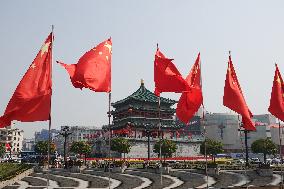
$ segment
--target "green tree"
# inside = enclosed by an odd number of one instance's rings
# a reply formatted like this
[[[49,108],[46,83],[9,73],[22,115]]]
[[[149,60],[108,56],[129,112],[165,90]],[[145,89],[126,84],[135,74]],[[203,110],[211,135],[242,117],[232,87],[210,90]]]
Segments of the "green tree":
[[[125,154],[128,153],[130,152],[131,146],[128,139],[122,138],[113,138],[111,141],[111,150],[114,151],[121,153],[123,153],[124,155],[124,161],[125,159]]]
[[[162,158],[163,156],[165,160],[166,157],[172,157],[172,154],[176,152],[177,148],[177,147],[176,143],[171,140],[163,139],[161,141],[157,141],[154,146],[154,153],[157,153],[160,158],[160,144],[162,144],[161,147]]]
[[[36,152],[42,155],[47,155],[48,153],[48,141],[40,141],[36,143],[35,148],[35,152]],[[52,141],[50,144],[50,153],[53,154],[56,150],[56,146]]]
[[[3,157],[6,152],[6,149],[5,144],[0,144],[0,157]]]
[[[275,143],[273,143],[273,141],[271,139],[267,138],[265,139],[259,139],[253,142],[251,146],[251,148],[252,152],[257,153],[263,153],[264,157],[264,161],[266,164],[266,155],[273,155],[277,153],[277,147]]]
[[[204,155],[205,155],[205,143],[206,141],[206,154],[211,156],[215,164],[215,159],[216,155],[223,152],[224,151],[223,148],[223,144],[221,142],[210,139],[206,139],[205,141],[204,140],[200,147],[200,153]]]
[[[88,142],[83,141],[79,141],[77,142],[73,142],[70,148],[70,151],[77,154],[83,155],[85,156],[84,161],[86,166],[86,161],[87,155],[89,155],[91,153],[92,149],[90,145],[91,144],[86,143]]]

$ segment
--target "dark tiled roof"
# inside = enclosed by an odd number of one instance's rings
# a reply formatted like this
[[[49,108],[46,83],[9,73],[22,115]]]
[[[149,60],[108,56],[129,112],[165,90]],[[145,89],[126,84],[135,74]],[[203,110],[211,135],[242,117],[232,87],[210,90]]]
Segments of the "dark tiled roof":
[[[127,102],[129,100],[133,99],[139,101],[154,103],[158,103],[158,97],[153,93],[147,89],[145,88],[144,83],[141,83],[141,87],[140,85],[139,89],[129,96],[123,99],[116,102],[112,103],[112,107],[113,105],[114,107],[120,104]],[[160,97],[160,100],[161,104],[165,104],[174,105],[177,101],[166,98]]]

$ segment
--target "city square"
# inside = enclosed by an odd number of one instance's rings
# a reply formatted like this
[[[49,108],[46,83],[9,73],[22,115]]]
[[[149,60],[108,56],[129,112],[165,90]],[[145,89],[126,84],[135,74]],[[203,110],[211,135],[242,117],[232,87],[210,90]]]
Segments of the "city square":
[[[24,2],[0,2],[0,16],[3,20],[0,38],[1,66],[0,99],[0,188],[10,189],[43,188],[62,188],[135,189],[150,188],[154,189],[229,188],[283,188],[284,170],[283,160],[284,148],[283,142],[284,102],[283,61],[282,52],[284,40],[283,36],[284,28],[281,24],[283,2],[237,1],[218,0],[213,2],[208,0],[154,1],[75,1],[46,2],[29,0]]]

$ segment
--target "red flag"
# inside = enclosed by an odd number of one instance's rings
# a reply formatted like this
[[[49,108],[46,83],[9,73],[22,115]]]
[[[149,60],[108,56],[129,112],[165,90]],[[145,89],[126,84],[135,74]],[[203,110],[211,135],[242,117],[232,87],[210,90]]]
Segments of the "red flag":
[[[10,151],[11,149],[11,147],[9,143],[6,143],[5,145],[6,151]]]
[[[244,127],[247,130],[256,130],[254,124],[251,119],[253,117],[246,103],[239,83],[235,71],[233,64],[231,60],[231,56],[229,56],[229,59],[227,72],[224,90],[223,103],[223,105],[240,114],[241,114]]]
[[[98,92],[111,92],[111,66],[112,44],[111,39],[108,39],[87,52],[80,58],[77,64],[68,65],[61,62],[57,61],[59,63],[66,69],[70,76],[71,81],[74,87],[82,89],[83,88],[88,88],[91,90]]]
[[[186,79],[187,82],[189,86],[189,91],[183,92],[181,96],[177,105],[176,114],[180,121],[184,122],[186,125],[189,121],[194,115],[197,112],[203,101],[202,91],[201,86],[201,80],[200,59],[200,53],[199,53],[194,65],[193,66],[189,74]]]
[[[182,77],[178,70],[172,62],[173,59],[169,59],[164,56],[160,51],[158,48],[155,55],[154,68],[154,72],[155,90],[155,94],[159,97],[161,92],[173,92],[180,93],[188,90],[188,85],[187,83]]]
[[[24,122],[41,121],[50,120],[51,98],[52,91],[51,70],[52,40],[52,32],[45,41],[39,52],[27,71],[20,82],[15,91],[6,108],[4,115],[0,119],[0,127],[10,126],[12,120],[16,120]]]
[[[282,121],[284,121],[284,83],[277,65],[276,63],[276,68],[274,78],[272,90],[271,94],[270,105],[268,109],[269,112]]]

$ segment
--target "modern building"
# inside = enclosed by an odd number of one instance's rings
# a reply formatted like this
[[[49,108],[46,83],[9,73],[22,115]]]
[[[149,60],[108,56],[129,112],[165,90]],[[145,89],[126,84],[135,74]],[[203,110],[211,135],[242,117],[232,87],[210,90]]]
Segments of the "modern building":
[[[223,143],[224,150],[228,152],[237,152],[241,150],[242,148],[241,134],[239,130],[239,125],[238,116],[233,114],[223,113],[208,113],[204,115],[206,116],[205,117],[206,137],[211,138],[209,139],[217,140]]]
[[[45,129],[40,130],[42,131],[36,132],[35,133],[35,143],[37,143],[39,141],[44,141],[49,140],[49,130]],[[53,129],[51,129],[51,140],[53,140],[58,136],[59,132],[59,130]]]
[[[35,143],[35,139],[34,138],[32,139],[28,139],[24,138],[23,142],[23,146],[22,151],[34,151]]]
[[[270,114],[261,114],[257,115],[253,115],[253,119],[258,122],[265,123],[269,125],[273,125],[276,124],[276,120],[275,116],[274,116]]]
[[[79,141],[83,141],[90,142],[102,136],[102,129],[93,126],[66,126],[68,127],[69,127],[69,132],[71,133],[68,137],[68,142]],[[61,126],[61,133],[62,131],[62,130],[65,126]]]
[[[10,144],[7,146],[10,146],[10,149],[6,148],[7,152],[7,153],[11,153],[13,155],[17,155],[22,151],[24,135],[24,131],[22,130],[16,129],[18,128],[12,129],[11,127],[8,127],[4,128],[0,128],[0,143],[3,144]]]
[[[242,152],[245,147],[245,139],[244,132],[240,130],[241,120],[242,118],[235,114],[221,113],[214,113],[210,114],[205,114],[206,126],[206,131],[207,135],[206,136],[212,139],[217,140],[223,143],[225,151],[230,152]],[[263,138],[273,138],[270,129],[272,124],[276,122],[275,117],[269,114],[263,114],[259,115],[254,115],[253,120],[256,126],[256,131],[248,131],[248,144],[249,150],[252,143],[256,140]]]

